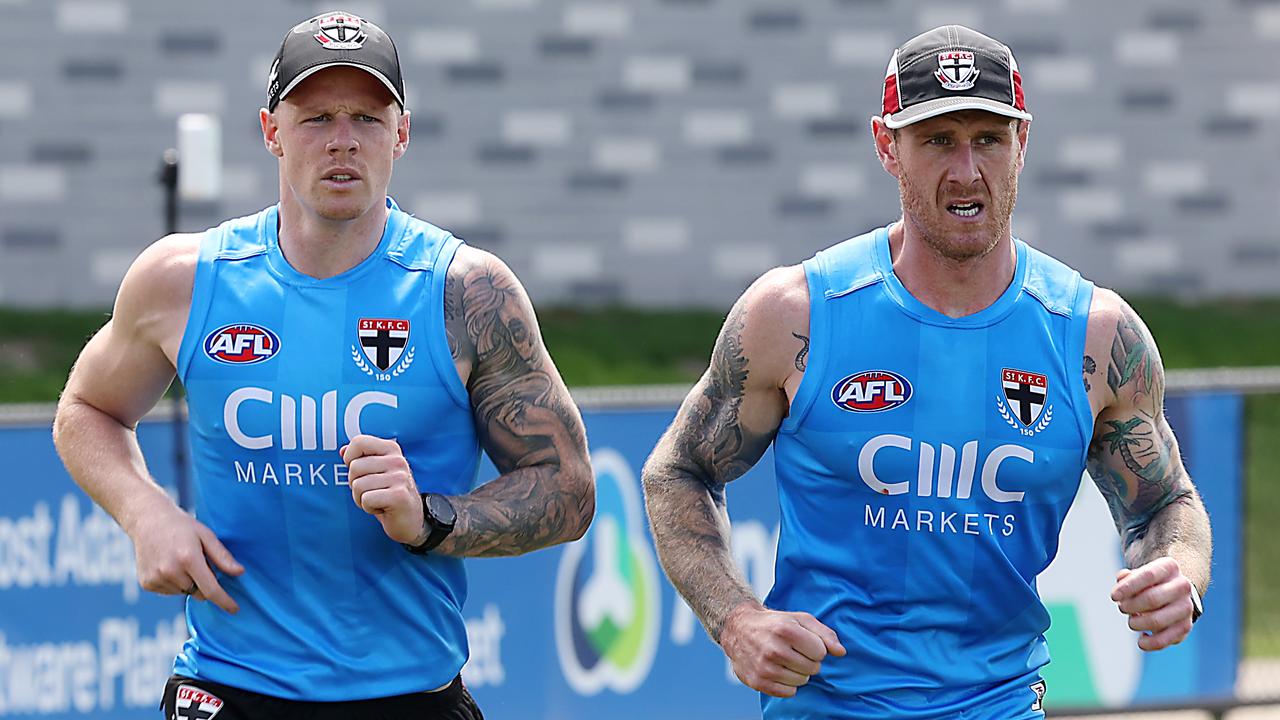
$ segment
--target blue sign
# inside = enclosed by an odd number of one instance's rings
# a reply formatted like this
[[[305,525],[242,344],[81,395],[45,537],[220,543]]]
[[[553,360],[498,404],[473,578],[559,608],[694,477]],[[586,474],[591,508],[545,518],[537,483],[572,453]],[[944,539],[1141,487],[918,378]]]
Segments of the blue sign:
[[[737,718],[759,717],[759,695],[738,683],[724,657],[657,567],[641,504],[638,473],[653,444],[675,414],[673,410],[642,412],[585,412],[598,486],[598,515],[584,539],[569,546],[513,559],[468,561],[472,590],[467,607],[473,632],[472,660],[463,673],[489,719],[500,720],[535,717],[640,719],[658,716]],[[1047,707],[1122,707],[1231,696],[1240,649],[1241,605],[1240,506],[1243,400],[1238,394],[1171,395],[1166,411],[1214,524],[1215,560],[1208,612],[1185,644],[1157,653],[1144,653],[1108,595],[1121,561],[1119,537],[1101,495],[1086,478],[1064,528],[1058,559],[1040,579],[1041,594],[1054,617],[1048,640],[1053,661],[1045,670]],[[727,487],[734,556],[753,587],[762,597],[771,585],[779,520],[771,451],[748,474]]]
[[[6,457],[8,481],[0,508],[0,717],[84,718],[156,718],[161,689],[187,633],[181,599],[147,593],[138,587],[132,543],[114,521],[79,490],[65,473],[52,445],[49,426],[0,429],[0,452]],[[149,466],[160,483],[171,483],[173,426],[162,423],[142,423],[138,436],[150,461]]]
[[[575,543],[516,558],[468,560],[469,596],[465,609],[471,654],[464,676],[489,720],[686,717],[734,720],[759,716],[759,696],[735,680],[723,655],[660,571],[645,518],[638,475],[646,456],[675,413],[673,409],[646,411],[592,411],[585,414],[597,479],[597,516],[586,537]],[[154,718],[164,680],[185,634],[180,598],[154,596],[138,589],[131,545],[121,530],[69,481],[54,452],[47,427],[0,429],[0,452],[9,459],[10,483],[0,507],[0,718]],[[1118,536],[1099,494],[1087,480],[1068,518],[1058,559],[1040,580],[1041,594],[1054,616],[1049,638],[1053,661],[1046,669],[1048,707],[1128,706],[1231,696],[1241,631],[1242,397],[1231,393],[1170,396],[1167,412],[1214,524],[1215,562],[1208,612],[1185,644],[1159,653],[1143,654],[1107,595],[1120,561]],[[727,488],[735,558],[761,597],[772,583],[778,520],[771,452],[750,473]],[[173,431],[169,424],[143,423],[138,432],[153,473],[163,484],[172,482]],[[497,474],[487,463],[482,478]]]

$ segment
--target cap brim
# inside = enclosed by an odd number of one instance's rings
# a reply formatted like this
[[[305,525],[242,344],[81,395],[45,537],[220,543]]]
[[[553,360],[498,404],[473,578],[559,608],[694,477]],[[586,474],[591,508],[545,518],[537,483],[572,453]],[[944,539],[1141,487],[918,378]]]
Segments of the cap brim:
[[[914,105],[897,113],[887,114],[882,117],[885,125],[891,129],[897,129],[907,125],[944,114],[964,110],[981,110],[1013,118],[1031,121],[1032,115],[1007,104],[986,98],[961,96],[936,99]]]
[[[397,103],[404,109],[404,100],[399,94],[391,80],[379,71],[368,65],[349,61],[336,61],[319,64],[309,68],[300,73],[280,92],[279,101],[283,101],[288,94],[307,78],[324,69],[340,66],[354,67],[363,70],[378,79],[390,92]]]

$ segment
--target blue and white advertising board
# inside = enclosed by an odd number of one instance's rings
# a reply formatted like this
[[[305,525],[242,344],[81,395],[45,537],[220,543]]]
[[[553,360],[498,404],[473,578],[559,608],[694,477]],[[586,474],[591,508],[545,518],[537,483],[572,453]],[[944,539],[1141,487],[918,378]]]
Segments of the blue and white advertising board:
[[[597,480],[597,515],[585,538],[575,543],[517,558],[468,560],[470,591],[465,611],[472,656],[463,673],[489,720],[676,718],[744,719],[759,716],[759,696],[737,683],[720,652],[662,574],[647,530],[638,476],[643,461],[675,410],[585,412]],[[180,600],[139,591],[129,539],[65,476],[44,426],[0,429],[0,451],[9,461],[9,483],[0,506],[0,718],[157,718],[158,695],[185,634]],[[1048,639],[1054,660],[1046,670],[1048,707],[1125,706],[1230,697],[1240,650],[1243,398],[1233,393],[1171,395],[1166,409],[1214,524],[1215,557],[1210,609],[1186,643],[1161,653],[1144,654],[1107,595],[1121,562],[1118,537],[1105,504],[1090,482],[1085,482],[1065,526],[1058,559],[1041,578],[1040,591],[1054,618]],[[778,518],[771,454],[728,489],[734,554],[752,586],[763,596],[772,582]],[[164,423],[143,423],[139,434],[153,473],[161,483],[172,483],[172,427]]]
[[[171,671],[174,655],[187,636],[181,601],[148,593],[138,587],[132,544],[122,530],[69,479],[55,453],[48,426],[0,429],[0,452],[7,458],[8,472],[0,508],[0,717],[85,718],[158,718],[159,691]],[[172,486],[172,428],[168,424],[143,423],[138,434],[150,458],[149,467],[159,482]]]

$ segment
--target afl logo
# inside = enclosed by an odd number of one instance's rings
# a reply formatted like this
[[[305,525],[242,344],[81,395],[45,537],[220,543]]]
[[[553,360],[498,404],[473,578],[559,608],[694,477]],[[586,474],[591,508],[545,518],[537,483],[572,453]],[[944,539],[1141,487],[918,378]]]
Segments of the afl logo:
[[[280,343],[278,336],[270,330],[261,326],[249,324],[233,324],[222,327],[208,335],[204,343],[204,350],[209,357],[217,362],[242,365],[262,362],[271,358],[279,351]]]
[[[909,400],[912,394],[912,386],[906,378],[899,374],[889,371],[864,371],[846,377],[837,383],[832,389],[832,401],[841,409],[852,412],[881,412],[901,406]]]

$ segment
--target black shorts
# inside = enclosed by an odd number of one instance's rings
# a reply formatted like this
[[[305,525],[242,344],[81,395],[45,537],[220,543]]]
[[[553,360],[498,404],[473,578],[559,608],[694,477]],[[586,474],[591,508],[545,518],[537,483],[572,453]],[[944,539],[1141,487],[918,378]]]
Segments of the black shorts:
[[[173,675],[166,684],[161,707],[167,720],[483,720],[483,715],[458,676],[446,689],[435,692],[423,692],[357,701],[331,702],[315,702],[288,700],[239,689],[208,681]]]

